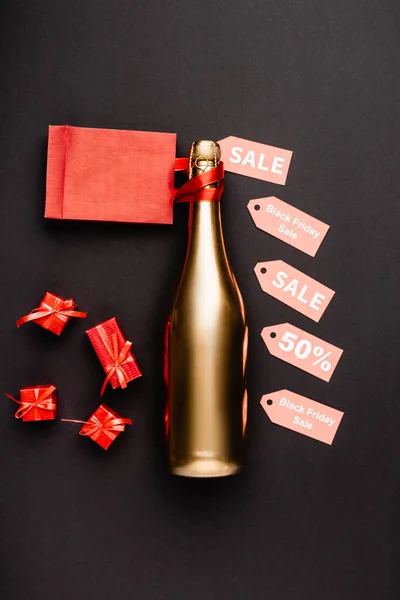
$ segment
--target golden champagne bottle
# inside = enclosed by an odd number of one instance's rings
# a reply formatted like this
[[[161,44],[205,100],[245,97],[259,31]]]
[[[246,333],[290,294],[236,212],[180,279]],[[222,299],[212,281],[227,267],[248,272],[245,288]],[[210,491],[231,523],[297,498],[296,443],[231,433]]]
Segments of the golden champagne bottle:
[[[219,477],[236,473],[242,468],[247,412],[247,397],[245,385],[245,372],[247,352],[247,326],[242,298],[227,258],[222,232],[219,200],[207,201],[203,200],[190,203],[188,245],[183,271],[167,325],[165,371],[167,386],[167,407],[166,414],[168,455],[171,474],[191,477]],[[221,153],[219,145],[213,141],[202,140],[192,143],[189,153],[189,178],[205,173],[219,164]],[[206,187],[218,187],[223,182],[216,182]]]

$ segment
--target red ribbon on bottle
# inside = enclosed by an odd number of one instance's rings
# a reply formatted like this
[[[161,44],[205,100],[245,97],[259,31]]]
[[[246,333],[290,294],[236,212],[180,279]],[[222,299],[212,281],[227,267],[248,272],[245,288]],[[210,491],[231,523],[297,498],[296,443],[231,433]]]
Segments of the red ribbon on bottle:
[[[187,172],[189,167],[189,160],[186,156],[185,158],[176,158],[175,161],[175,171],[183,171]]]
[[[224,187],[222,182],[224,175],[224,171],[223,162],[220,162],[217,166],[204,173],[197,175],[188,181],[182,186],[175,190],[175,201],[178,203],[200,201],[207,201],[211,202],[219,201],[222,195]],[[176,159],[175,164],[175,170],[179,171],[188,170],[188,159]],[[205,187],[220,181],[219,187],[213,188]]]
[[[115,372],[122,389],[126,388],[130,379],[123,366],[129,362],[133,362],[133,358],[130,351],[132,344],[129,340],[125,342],[120,352],[118,350],[118,342],[116,333],[112,334],[111,339],[111,343],[102,325],[98,325],[97,330],[103,343],[113,360],[113,364],[104,368],[108,371],[108,373],[101,389],[100,397],[102,397],[109,381]]]
[[[18,400],[6,393],[5,395],[16,403],[20,405],[20,408],[16,411],[15,416],[17,419],[24,418],[29,412],[35,409],[41,409],[51,411],[55,411],[57,407],[56,403],[54,403],[51,396],[56,389],[56,386],[51,385],[40,393],[39,387],[34,389],[35,399],[34,401]],[[39,419],[33,419],[36,420],[41,420]]]
[[[47,292],[44,297],[39,306],[31,311],[29,314],[17,320],[16,323],[17,327],[31,321],[36,321],[54,316],[60,321],[62,326],[55,326],[55,323],[51,323],[46,325],[43,323],[37,323],[54,332],[60,334],[65,325],[71,317],[84,318],[88,315],[86,312],[72,310],[76,307],[76,304],[72,298],[66,300],[48,292]]]

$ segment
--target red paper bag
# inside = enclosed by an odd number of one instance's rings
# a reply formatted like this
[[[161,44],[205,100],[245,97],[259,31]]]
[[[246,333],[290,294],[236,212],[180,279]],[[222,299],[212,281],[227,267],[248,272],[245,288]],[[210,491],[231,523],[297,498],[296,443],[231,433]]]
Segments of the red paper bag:
[[[176,134],[74,127],[64,126],[49,126],[45,218],[160,224],[171,224],[173,220],[174,178],[176,147]]]

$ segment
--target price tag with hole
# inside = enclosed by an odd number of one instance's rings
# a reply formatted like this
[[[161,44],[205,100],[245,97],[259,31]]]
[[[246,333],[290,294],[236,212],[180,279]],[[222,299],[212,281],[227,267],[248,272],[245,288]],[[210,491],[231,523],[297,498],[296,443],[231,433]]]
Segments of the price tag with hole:
[[[233,173],[266,181],[282,185],[285,185],[293,152],[289,150],[276,147],[233,136],[230,136],[219,141],[222,153],[222,159],[224,163],[224,169]]]
[[[258,262],[254,269],[256,276],[263,291],[317,322],[320,320],[329,303],[336,292],[281,260],[274,260],[276,261]]]
[[[335,436],[344,414],[343,412],[320,403],[300,395],[288,390],[280,390],[263,396],[260,403],[270,419],[272,423],[276,424],[306,436],[310,437],[327,444],[331,445]]]
[[[269,351],[272,355],[325,381],[329,382],[343,352],[343,350],[288,323],[284,323],[268,327],[265,327],[262,331],[261,335]]]
[[[268,233],[311,256],[315,256],[330,226],[289,204],[273,196],[251,200],[248,204],[248,209],[256,226],[260,229]]]

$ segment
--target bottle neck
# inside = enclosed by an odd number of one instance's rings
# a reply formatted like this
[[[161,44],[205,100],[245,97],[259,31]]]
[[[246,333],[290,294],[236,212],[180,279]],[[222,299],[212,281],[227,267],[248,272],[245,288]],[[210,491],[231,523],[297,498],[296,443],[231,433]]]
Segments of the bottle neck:
[[[230,272],[230,269],[226,253],[221,223],[220,202],[216,201],[210,202],[203,201],[191,203],[189,215],[188,242],[185,265],[186,268],[195,269],[198,277],[203,280],[204,284],[208,286],[212,280],[213,274],[225,272]]]
[[[221,222],[220,203],[219,201],[208,202],[202,201],[200,202],[194,202],[190,203],[188,230],[189,234],[188,244],[189,248],[196,246],[201,246],[210,250],[219,250],[221,246],[224,246]]]

